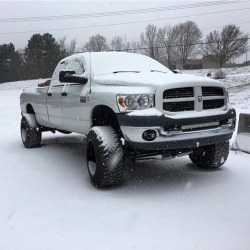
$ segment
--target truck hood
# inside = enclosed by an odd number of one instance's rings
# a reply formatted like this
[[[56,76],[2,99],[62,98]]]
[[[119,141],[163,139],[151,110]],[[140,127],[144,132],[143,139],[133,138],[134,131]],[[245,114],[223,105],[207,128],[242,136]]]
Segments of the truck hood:
[[[218,81],[206,77],[202,77],[185,74],[164,73],[162,72],[141,72],[137,73],[133,72],[122,72],[120,73],[115,73],[96,76],[95,75],[94,79],[98,84],[105,85],[128,86],[144,86],[151,87],[155,88],[159,86],[163,86],[175,84],[181,84],[182,86],[189,85],[218,85],[223,87],[224,85]]]

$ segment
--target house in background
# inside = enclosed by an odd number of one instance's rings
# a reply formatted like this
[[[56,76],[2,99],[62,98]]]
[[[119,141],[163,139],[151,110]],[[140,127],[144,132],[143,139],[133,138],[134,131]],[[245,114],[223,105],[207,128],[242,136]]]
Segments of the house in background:
[[[214,56],[204,56],[203,58],[199,59],[188,59],[184,67],[178,62],[176,64],[176,69],[194,70],[195,69],[207,69],[216,68],[218,67],[218,63]]]
[[[214,69],[219,68],[218,65],[218,61],[216,56],[208,55],[210,56],[203,56],[202,58],[194,59],[187,59],[186,63],[183,67],[182,64],[179,62],[177,62],[170,67],[168,65],[167,66],[165,62],[161,61],[162,64],[166,65],[169,69],[174,70],[174,69],[183,70],[187,70],[206,69]],[[240,64],[238,62],[238,64],[233,61],[233,62],[226,63],[223,67],[224,68],[240,67],[250,65],[250,61],[245,62]]]

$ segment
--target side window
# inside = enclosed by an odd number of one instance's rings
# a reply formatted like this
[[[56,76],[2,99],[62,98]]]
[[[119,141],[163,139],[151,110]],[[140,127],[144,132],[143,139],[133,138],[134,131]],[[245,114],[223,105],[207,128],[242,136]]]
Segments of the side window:
[[[55,70],[52,76],[52,85],[60,85],[63,83],[59,82],[59,72],[61,71],[65,71],[67,67],[68,63],[67,61],[61,61],[57,66],[55,69]]]
[[[71,71],[75,71],[75,74],[78,75],[82,75],[85,71],[84,64],[82,60],[78,58],[75,58],[73,59],[69,62],[67,66],[67,70]]]

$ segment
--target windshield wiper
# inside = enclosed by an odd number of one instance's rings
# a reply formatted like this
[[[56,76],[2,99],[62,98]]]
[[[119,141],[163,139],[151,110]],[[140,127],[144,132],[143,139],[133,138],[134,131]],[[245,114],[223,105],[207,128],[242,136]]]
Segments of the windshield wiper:
[[[150,72],[154,72],[167,73],[167,72],[162,71],[158,70],[150,70]]]
[[[114,74],[119,73],[139,73],[141,71],[115,71],[113,72]]]

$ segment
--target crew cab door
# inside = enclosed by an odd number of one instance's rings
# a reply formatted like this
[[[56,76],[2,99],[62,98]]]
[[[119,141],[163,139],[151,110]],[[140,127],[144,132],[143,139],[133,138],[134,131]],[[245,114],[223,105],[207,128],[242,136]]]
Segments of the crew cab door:
[[[85,134],[89,131],[90,125],[89,103],[90,83],[89,58],[89,54],[85,54],[84,56],[82,55],[77,56],[69,60],[66,70],[69,71],[74,71],[76,75],[80,75],[88,79],[88,81],[86,84],[74,83],[65,83],[62,97],[61,101],[63,122],[63,129],[67,131],[76,132]]]
[[[61,94],[64,87],[64,84],[59,81],[59,75],[60,71],[62,71],[66,70],[67,65],[67,61],[61,61],[57,66],[52,76],[50,86],[48,90],[47,97],[47,109],[49,122],[51,127],[58,129],[63,129],[62,117],[61,100]]]

